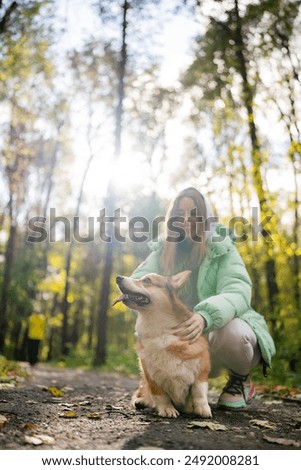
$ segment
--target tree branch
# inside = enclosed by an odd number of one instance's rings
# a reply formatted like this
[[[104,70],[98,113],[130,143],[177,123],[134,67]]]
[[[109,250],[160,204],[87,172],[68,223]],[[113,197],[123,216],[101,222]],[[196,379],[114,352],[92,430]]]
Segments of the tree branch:
[[[18,4],[16,1],[12,1],[14,2],[8,7],[3,16],[0,22],[0,34],[2,34],[6,31],[6,27],[11,15],[15,11],[18,6]],[[2,5],[2,0],[0,3],[0,8]]]

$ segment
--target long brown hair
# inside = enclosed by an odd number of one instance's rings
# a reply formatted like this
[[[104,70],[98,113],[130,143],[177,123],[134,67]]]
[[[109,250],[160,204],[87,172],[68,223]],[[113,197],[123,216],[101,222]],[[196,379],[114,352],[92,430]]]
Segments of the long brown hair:
[[[195,204],[196,214],[203,217],[203,222],[200,226],[201,230],[199,235],[203,238],[201,242],[191,241],[189,250],[186,250],[184,257],[180,255],[179,245],[184,242],[177,242],[165,241],[160,261],[162,273],[166,275],[170,275],[185,269],[192,269],[198,267],[205,254],[206,247],[205,230],[205,221],[207,216],[206,203],[204,198],[198,190],[192,187],[190,187],[181,191],[172,202],[168,210],[165,222],[165,234],[167,238],[170,234],[167,223],[170,218],[177,215],[177,213],[181,199],[185,197],[190,198],[194,201]]]

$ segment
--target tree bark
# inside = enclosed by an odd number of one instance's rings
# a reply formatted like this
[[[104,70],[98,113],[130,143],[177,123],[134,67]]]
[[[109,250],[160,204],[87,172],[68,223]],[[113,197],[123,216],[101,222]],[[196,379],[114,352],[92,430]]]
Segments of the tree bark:
[[[10,216],[10,226],[9,235],[6,247],[5,254],[3,280],[1,292],[0,303],[0,354],[3,353],[4,345],[6,336],[7,328],[7,316],[8,294],[9,287],[12,267],[13,265],[13,259],[17,228],[12,219],[12,213]]]
[[[48,361],[52,360],[53,356],[53,344],[54,340],[55,328],[52,326],[51,325],[48,341],[48,346],[47,361]],[[51,310],[50,314],[50,318],[53,318],[55,315],[58,304],[58,295],[57,292],[54,296]]]
[[[111,288],[110,284],[113,267],[113,231],[112,224],[110,224],[110,230],[108,235],[112,238],[111,242],[106,243],[105,250],[105,256],[99,304],[97,315],[97,341],[94,360],[94,365],[101,365],[106,362],[107,352],[107,314],[109,303],[109,299]],[[127,16],[130,6],[128,1],[124,0],[122,8],[123,15],[122,26],[122,42],[119,65],[118,88],[118,102],[116,110],[114,164],[119,160],[121,153],[122,123],[124,110],[125,80],[127,57]],[[105,201],[105,206],[108,216],[113,215],[116,196],[115,197],[112,181],[109,181],[107,195]]]
[[[17,9],[18,5],[19,4],[15,1],[12,2],[12,3],[6,10],[0,21],[0,34],[3,34],[7,29],[7,25],[10,18],[13,12]],[[1,4],[0,6],[2,6],[2,1]]]
[[[61,352],[63,355],[67,355],[69,351],[68,344],[69,341],[68,330],[69,308],[70,306],[68,299],[69,294],[70,290],[70,273],[74,247],[75,245],[74,233],[72,233],[70,241],[68,247],[66,258],[65,269],[66,276],[62,304],[63,322],[62,329],[61,348]],[[87,175],[94,157],[94,154],[92,149],[91,136],[92,127],[91,126],[92,115],[91,106],[91,98],[89,104],[90,109],[87,135],[87,139],[89,148],[89,157],[84,171],[78,196],[77,201],[74,220],[73,229],[78,231],[79,223],[80,208],[82,203],[84,187]]]
[[[262,153],[255,121],[253,104],[254,100],[254,93],[249,80],[247,61],[244,52],[246,49],[244,42],[241,20],[239,9],[238,0],[235,0],[235,8],[234,8],[236,28],[235,27],[234,37],[236,48],[236,53],[239,65],[238,70],[242,78],[243,96],[243,101],[246,108],[248,117],[249,133],[251,142],[252,176],[255,189],[259,202],[260,210],[262,218],[273,215],[268,203],[268,199],[261,173],[262,163]],[[275,309],[277,305],[277,298],[279,290],[276,278],[276,268],[272,245],[270,241],[270,235],[263,229],[261,233],[265,241],[265,256],[266,260],[265,267],[266,279],[269,297],[271,312],[270,319],[273,327],[276,327],[276,318]]]

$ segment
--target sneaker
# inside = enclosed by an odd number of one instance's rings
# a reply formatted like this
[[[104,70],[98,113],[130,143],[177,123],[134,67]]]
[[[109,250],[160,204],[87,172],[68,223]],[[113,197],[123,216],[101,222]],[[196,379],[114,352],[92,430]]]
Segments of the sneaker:
[[[255,388],[250,379],[248,375],[240,375],[230,370],[229,379],[220,396],[218,402],[218,407],[235,410],[242,409],[246,408],[249,403],[251,402],[255,395]]]

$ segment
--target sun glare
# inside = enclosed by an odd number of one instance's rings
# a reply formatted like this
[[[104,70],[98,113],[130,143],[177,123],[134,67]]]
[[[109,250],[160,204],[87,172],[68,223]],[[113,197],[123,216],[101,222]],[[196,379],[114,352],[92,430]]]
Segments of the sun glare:
[[[132,196],[136,192],[140,193],[142,188],[150,187],[151,173],[152,169],[145,159],[145,156],[140,152],[135,152],[131,149],[131,145],[125,142],[124,149],[119,159],[114,160],[111,148],[103,149],[101,153],[94,156],[85,180],[84,191],[86,202],[90,207],[94,207],[98,206],[107,193],[109,182],[111,183],[117,193],[126,197],[128,194]],[[74,146],[75,159],[73,167],[73,171],[75,187],[80,187],[81,182],[89,156],[89,152],[86,144],[84,140],[78,138]]]
[[[116,189],[118,189],[122,192],[132,192],[136,190],[143,185],[144,185],[145,181],[149,179],[151,170],[150,167],[144,159],[142,154],[138,153],[134,154],[133,152],[129,151],[124,151],[119,160],[114,163],[113,168],[112,177],[112,181]]]

